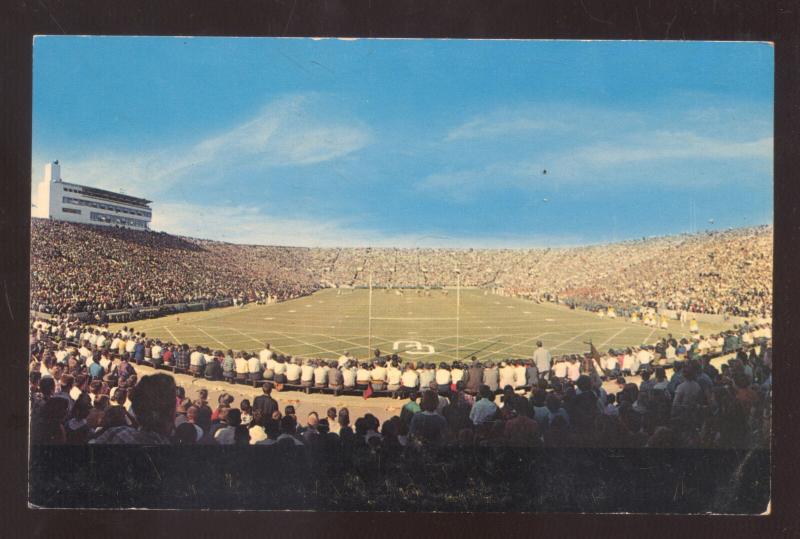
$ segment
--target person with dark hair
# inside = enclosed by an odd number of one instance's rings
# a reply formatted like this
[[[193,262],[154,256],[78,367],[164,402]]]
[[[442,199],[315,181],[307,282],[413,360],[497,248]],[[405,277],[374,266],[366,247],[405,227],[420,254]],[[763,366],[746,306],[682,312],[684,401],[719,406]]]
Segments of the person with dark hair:
[[[194,425],[185,421],[176,428],[172,438],[175,445],[193,445],[197,444],[197,432]]]
[[[460,380],[456,384],[456,392],[454,393],[450,403],[442,409],[442,414],[445,418],[447,422],[449,432],[455,435],[463,429],[472,427],[470,416],[472,405],[467,399],[464,389],[464,382]]]
[[[110,405],[110,401],[108,395],[101,394],[96,397],[87,417],[87,424],[92,431],[96,431],[100,427],[105,411]]]
[[[67,401],[68,405],[68,413],[71,413],[74,404],[74,400],[71,396],[71,391],[74,384],[74,377],[69,374],[62,374],[59,380],[59,387],[58,391],[54,393],[53,398],[61,398]]]
[[[222,372],[222,376],[225,381],[229,382],[233,382],[235,375],[235,361],[233,357],[233,352],[229,349],[225,354],[223,359],[221,363]]]
[[[142,377],[131,392],[132,410],[140,427],[122,426],[109,429],[91,442],[99,444],[131,444],[150,445],[171,444],[170,437],[173,430],[176,405],[175,400],[175,384],[174,377],[161,373]]]
[[[250,444],[250,435],[248,427],[241,424],[235,427],[233,445],[242,446],[246,446]]]
[[[328,387],[335,391],[339,391],[343,389],[344,381],[344,377],[341,369],[340,371],[337,361],[331,361],[328,365],[328,369],[327,373],[328,379]]]
[[[479,388],[479,400],[473,406],[468,417],[476,427],[493,420],[497,415],[499,410],[494,401],[494,393],[490,390],[488,386],[484,384]]]
[[[447,425],[446,420],[440,415],[436,413],[439,398],[435,391],[428,390],[423,393],[421,407],[422,411],[414,415],[411,421],[409,429],[409,436],[423,444],[439,444],[444,442]]]
[[[216,443],[222,445],[234,445],[236,438],[236,428],[241,425],[241,411],[235,408],[231,408],[227,410],[226,421],[226,425],[218,429],[214,432],[213,437]]]
[[[44,402],[42,409],[37,421],[31,423],[31,444],[62,444],[66,443],[66,432],[64,426],[64,422],[68,416],[69,412],[69,403],[66,399],[60,398],[50,398]]]
[[[326,413],[327,426],[328,432],[338,434],[339,429],[340,427],[337,421],[337,411],[335,407],[329,407]]]
[[[87,393],[81,393],[76,400],[71,414],[71,418],[66,422],[65,426],[66,444],[82,445],[87,443],[90,436],[91,430],[87,422],[91,407],[90,398]]]
[[[214,355],[208,363],[206,364],[204,374],[205,379],[213,381],[217,381],[223,379],[223,373],[221,364],[218,356]]]
[[[294,416],[286,414],[279,422],[279,435],[275,438],[269,437],[265,440],[256,443],[255,445],[264,445],[291,444],[291,446],[303,446],[303,444],[296,436],[296,420]]]
[[[516,447],[531,447],[540,445],[537,422],[515,407],[528,401],[525,399],[521,400],[513,400],[510,404],[510,409],[503,427],[503,436],[509,446]]]
[[[698,373],[698,367],[696,361],[687,361],[682,370],[682,376],[683,380],[676,388],[672,406],[672,417],[675,419],[690,420],[690,415],[694,415],[697,407],[704,403],[704,397],[702,389],[700,385],[696,380]]]
[[[188,371],[190,364],[190,358],[189,345],[185,343],[178,347],[174,357],[175,368],[185,371]]]
[[[241,399],[239,407],[241,411],[241,424],[247,427],[249,427],[253,419],[253,409],[248,399]]]
[[[466,375],[465,392],[473,397],[477,395],[480,387],[483,383],[484,373],[483,365],[474,358],[467,371]]]
[[[270,381],[265,381],[262,387],[262,395],[257,396],[253,401],[252,406],[253,410],[259,410],[262,415],[266,418],[271,418],[274,411],[279,409],[279,406],[277,402],[271,395],[273,389],[273,385]]]
[[[405,425],[409,426],[412,419],[415,414],[421,412],[421,406],[417,403],[418,395],[416,391],[412,391],[409,395],[409,402],[404,405],[401,410],[400,417],[401,420]]]

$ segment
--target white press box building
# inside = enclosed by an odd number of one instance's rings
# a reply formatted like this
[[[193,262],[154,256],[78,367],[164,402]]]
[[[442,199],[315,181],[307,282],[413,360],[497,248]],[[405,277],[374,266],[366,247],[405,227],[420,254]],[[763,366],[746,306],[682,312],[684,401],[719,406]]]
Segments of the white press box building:
[[[152,210],[149,205],[152,201],[124,194],[67,182],[61,179],[59,162],[55,161],[45,166],[45,178],[49,183],[49,217],[53,219],[95,225],[117,226],[148,231],[152,216]]]

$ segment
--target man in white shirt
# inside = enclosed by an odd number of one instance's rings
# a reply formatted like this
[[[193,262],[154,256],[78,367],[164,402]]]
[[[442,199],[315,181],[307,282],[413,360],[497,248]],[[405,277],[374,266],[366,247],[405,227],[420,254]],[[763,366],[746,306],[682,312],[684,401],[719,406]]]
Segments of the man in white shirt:
[[[96,345],[98,349],[103,347],[105,344],[107,339],[106,338],[103,334],[98,334],[96,340],[94,344]]]
[[[248,359],[248,376],[249,380],[254,381],[261,379],[262,365],[259,356],[253,355]]]
[[[80,356],[84,361],[93,354],[87,345],[89,345],[89,341],[84,341],[81,347],[78,351]]]
[[[59,344],[59,348],[55,353],[56,362],[59,363],[66,363],[66,360],[68,353],[63,343]]]
[[[273,371],[275,377],[286,374],[287,368],[286,362],[282,359],[278,360],[277,359],[273,359],[274,364]]]
[[[248,361],[243,357],[242,352],[236,355],[235,361],[235,365],[236,377],[237,381],[244,382],[247,378],[249,370]]]
[[[639,363],[642,368],[649,368],[650,364],[653,359],[653,354],[647,348],[643,346],[638,351],[636,355]]]
[[[356,373],[356,383],[359,385],[367,385],[371,379],[370,372],[366,363],[363,363],[358,366]]]
[[[131,338],[126,341],[125,347],[125,351],[130,354],[134,354],[133,353],[135,349],[136,341],[134,338]]]
[[[190,371],[194,374],[202,374],[202,369],[205,364],[205,359],[203,353],[196,348],[190,355]]]
[[[345,366],[351,358],[351,356],[349,351],[345,351],[343,355],[341,355],[338,359],[338,364],[339,368],[341,368]]]
[[[387,389],[390,391],[396,391],[400,389],[401,383],[402,373],[395,363],[393,361],[387,369]]]
[[[374,365],[370,375],[372,387],[373,391],[380,391],[384,390],[387,377],[387,368],[380,362]]]
[[[549,379],[553,361],[549,350],[543,347],[542,341],[537,341],[537,348],[534,352],[533,359],[536,365],[540,379]]]
[[[274,355],[274,353],[271,349],[270,343],[265,343],[265,348],[259,352],[259,358],[263,369],[267,369],[272,368],[268,365],[268,361],[272,359]],[[271,369],[274,370],[274,367]]]
[[[349,361],[341,369],[343,380],[343,387],[346,389],[351,389],[355,387],[356,381],[356,370]]]
[[[501,389],[502,389],[509,385],[514,388],[515,384],[515,371],[514,367],[507,362],[501,362],[499,373],[499,385]]]
[[[320,388],[327,387],[328,383],[328,369],[327,365],[323,362],[318,362],[314,368],[313,372],[314,386]]]
[[[580,364],[577,359],[576,355],[572,355],[567,363],[567,376],[572,382],[576,382],[580,376]]]
[[[299,364],[295,361],[290,361],[286,366],[286,375],[287,383],[294,384],[299,384],[301,376],[301,368]]]
[[[420,363],[418,370],[417,368],[418,379],[418,383],[420,390],[424,390],[428,388],[430,383],[435,381],[435,371],[432,366],[434,364],[428,364]]]
[[[412,365],[408,364],[405,369],[401,376],[401,385],[403,389],[410,390],[416,390],[419,384],[419,375]]]
[[[161,345],[160,346],[160,341],[157,341],[151,348],[151,356],[153,360],[160,360],[162,357],[162,351],[163,349]]]
[[[100,364],[103,368],[104,372],[109,372],[109,368],[112,362],[108,355],[108,352],[103,352],[101,356],[101,358],[99,362]]]
[[[552,368],[552,374],[554,378],[559,379],[563,379],[567,377],[568,364],[563,357],[556,358],[556,360]]]
[[[449,388],[451,381],[451,375],[450,371],[444,363],[441,363],[435,372],[435,380],[438,385],[443,388]]]
[[[301,367],[301,384],[305,387],[310,387],[313,385],[314,377],[314,367],[311,360],[306,360]]]

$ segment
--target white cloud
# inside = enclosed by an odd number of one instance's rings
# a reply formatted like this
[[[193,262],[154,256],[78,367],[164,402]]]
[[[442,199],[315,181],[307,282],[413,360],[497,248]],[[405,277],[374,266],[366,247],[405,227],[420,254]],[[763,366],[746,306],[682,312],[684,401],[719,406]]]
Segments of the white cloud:
[[[449,141],[506,136],[524,132],[548,130],[560,127],[560,124],[534,117],[528,117],[503,114],[495,114],[472,119],[460,125],[449,131],[445,139]]]
[[[470,202],[483,192],[509,188],[526,189],[545,187],[550,188],[557,183],[573,186],[612,182],[617,184],[632,181],[638,182],[667,166],[678,168],[683,160],[702,161],[708,163],[726,163],[737,160],[746,160],[770,163],[773,156],[773,137],[764,137],[751,140],[729,140],[703,136],[687,131],[655,131],[633,133],[613,141],[574,147],[548,153],[544,152],[534,160],[523,160],[492,163],[486,166],[439,172],[426,176],[414,185],[418,191],[447,194],[454,202]],[[697,184],[698,176],[674,174],[669,181],[674,185]],[[721,173],[719,177],[704,177],[705,183],[722,182],[729,178]],[[652,173],[646,173],[642,165],[649,167],[658,166]],[[657,161],[669,161],[666,165],[650,163]]]
[[[646,136],[639,136],[634,140],[611,143],[596,144],[579,149],[575,152],[575,158],[600,166],[663,159],[745,159],[754,158],[771,159],[773,154],[773,137],[766,137],[748,141],[730,141],[700,136],[691,132],[678,132],[658,131]]]
[[[369,144],[371,137],[368,128],[356,121],[330,118],[323,114],[315,114],[314,97],[301,95],[281,98],[270,103],[253,117],[231,128],[200,140],[188,146],[177,144],[154,151],[137,153],[101,152],[91,155],[61,156],[63,178],[70,181],[113,190],[124,189],[129,194],[151,197],[185,180],[196,180],[196,176],[204,170],[216,171],[244,165],[273,166],[302,166],[329,161],[349,155]]]
[[[45,218],[49,216],[49,182],[42,177],[38,182],[34,180],[31,198],[31,217],[41,217]]]
[[[580,238],[571,236],[556,237],[551,236],[465,237],[456,238],[435,234],[389,234],[357,228],[344,221],[277,217],[269,214],[269,210],[255,206],[183,204],[179,203],[156,203],[151,229],[177,235],[242,244],[303,246],[308,247],[392,247],[396,248],[413,247],[492,248],[576,245],[580,243]]]

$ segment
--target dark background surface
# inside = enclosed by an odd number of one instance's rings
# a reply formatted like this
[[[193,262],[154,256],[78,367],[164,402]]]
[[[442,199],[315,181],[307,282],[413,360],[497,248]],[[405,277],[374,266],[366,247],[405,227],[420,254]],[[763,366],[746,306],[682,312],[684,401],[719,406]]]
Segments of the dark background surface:
[[[765,510],[769,497],[769,451],[730,450],[590,449],[565,448],[541,450],[510,448],[443,449],[437,454],[397,457],[363,454],[355,468],[345,468],[337,456],[309,461],[302,450],[287,455],[278,447],[228,447],[210,446],[176,447],[50,446],[36,446],[31,452],[30,503],[49,508],[92,507],[99,508],[134,507],[192,509],[284,509],[375,511],[605,512],[610,513],[629,512],[759,514]]]
[[[692,1],[497,1],[262,1],[100,1],[10,0],[0,7],[0,35],[3,72],[0,76],[0,169],[4,173],[0,182],[0,327],[4,366],[2,440],[4,472],[0,487],[4,496],[3,536],[75,536],[81,533],[147,536],[185,535],[215,532],[229,536],[244,534],[306,535],[367,533],[385,535],[499,535],[564,534],[674,536],[680,533],[711,534],[715,537],[796,535],[800,504],[795,493],[798,476],[796,461],[798,436],[796,395],[800,333],[792,328],[800,314],[798,249],[800,245],[800,196],[796,171],[800,169],[800,83],[800,6],[797,2],[696,0]],[[760,40],[775,42],[775,320],[773,327],[777,373],[772,460],[772,516],[766,517],[563,515],[458,514],[449,516],[367,513],[352,515],[301,512],[249,513],[227,516],[212,512],[35,511],[27,509],[27,379],[26,375],[29,241],[32,36],[36,34],[102,34],[526,38]],[[648,511],[684,511],[668,504],[675,482],[668,476],[684,474],[692,500],[703,500],[705,492],[691,490],[702,470],[719,474],[719,488],[708,496],[718,501],[729,495],[732,476],[726,476],[734,462],[747,463],[742,469],[759,480],[769,460],[761,453],[741,461],[743,454],[691,455],[687,452],[651,453],[619,459],[616,451],[538,455],[537,465],[576,487],[573,503],[554,498],[548,509],[588,511],[579,489],[601,481],[623,481],[622,498],[664,500],[668,507],[647,506]],[[43,455],[31,475],[70,472],[65,463],[93,452],[94,462],[86,470],[99,500],[123,502],[125,483],[106,482],[131,476],[112,467],[109,458],[146,476],[146,456],[136,447],[117,455],[81,447],[82,455]],[[197,454],[177,460],[175,471],[190,465],[222,498],[246,500],[262,493],[223,490],[220,473],[197,459],[211,457]],[[240,484],[264,488],[245,466]],[[754,495],[743,492],[753,483],[739,482],[740,504],[751,503]],[[654,472],[657,481],[669,481],[662,491],[644,489]],[[155,480],[148,494],[155,500],[168,488]],[[168,450],[159,454],[148,451],[151,464],[169,457]],[[31,494],[46,501],[48,494],[32,488]],[[613,511],[608,502],[601,503],[603,510]],[[234,468],[247,459],[239,455]],[[579,464],[589,458],[596,466]],[[500,511],[514,511],[513,503]]]

